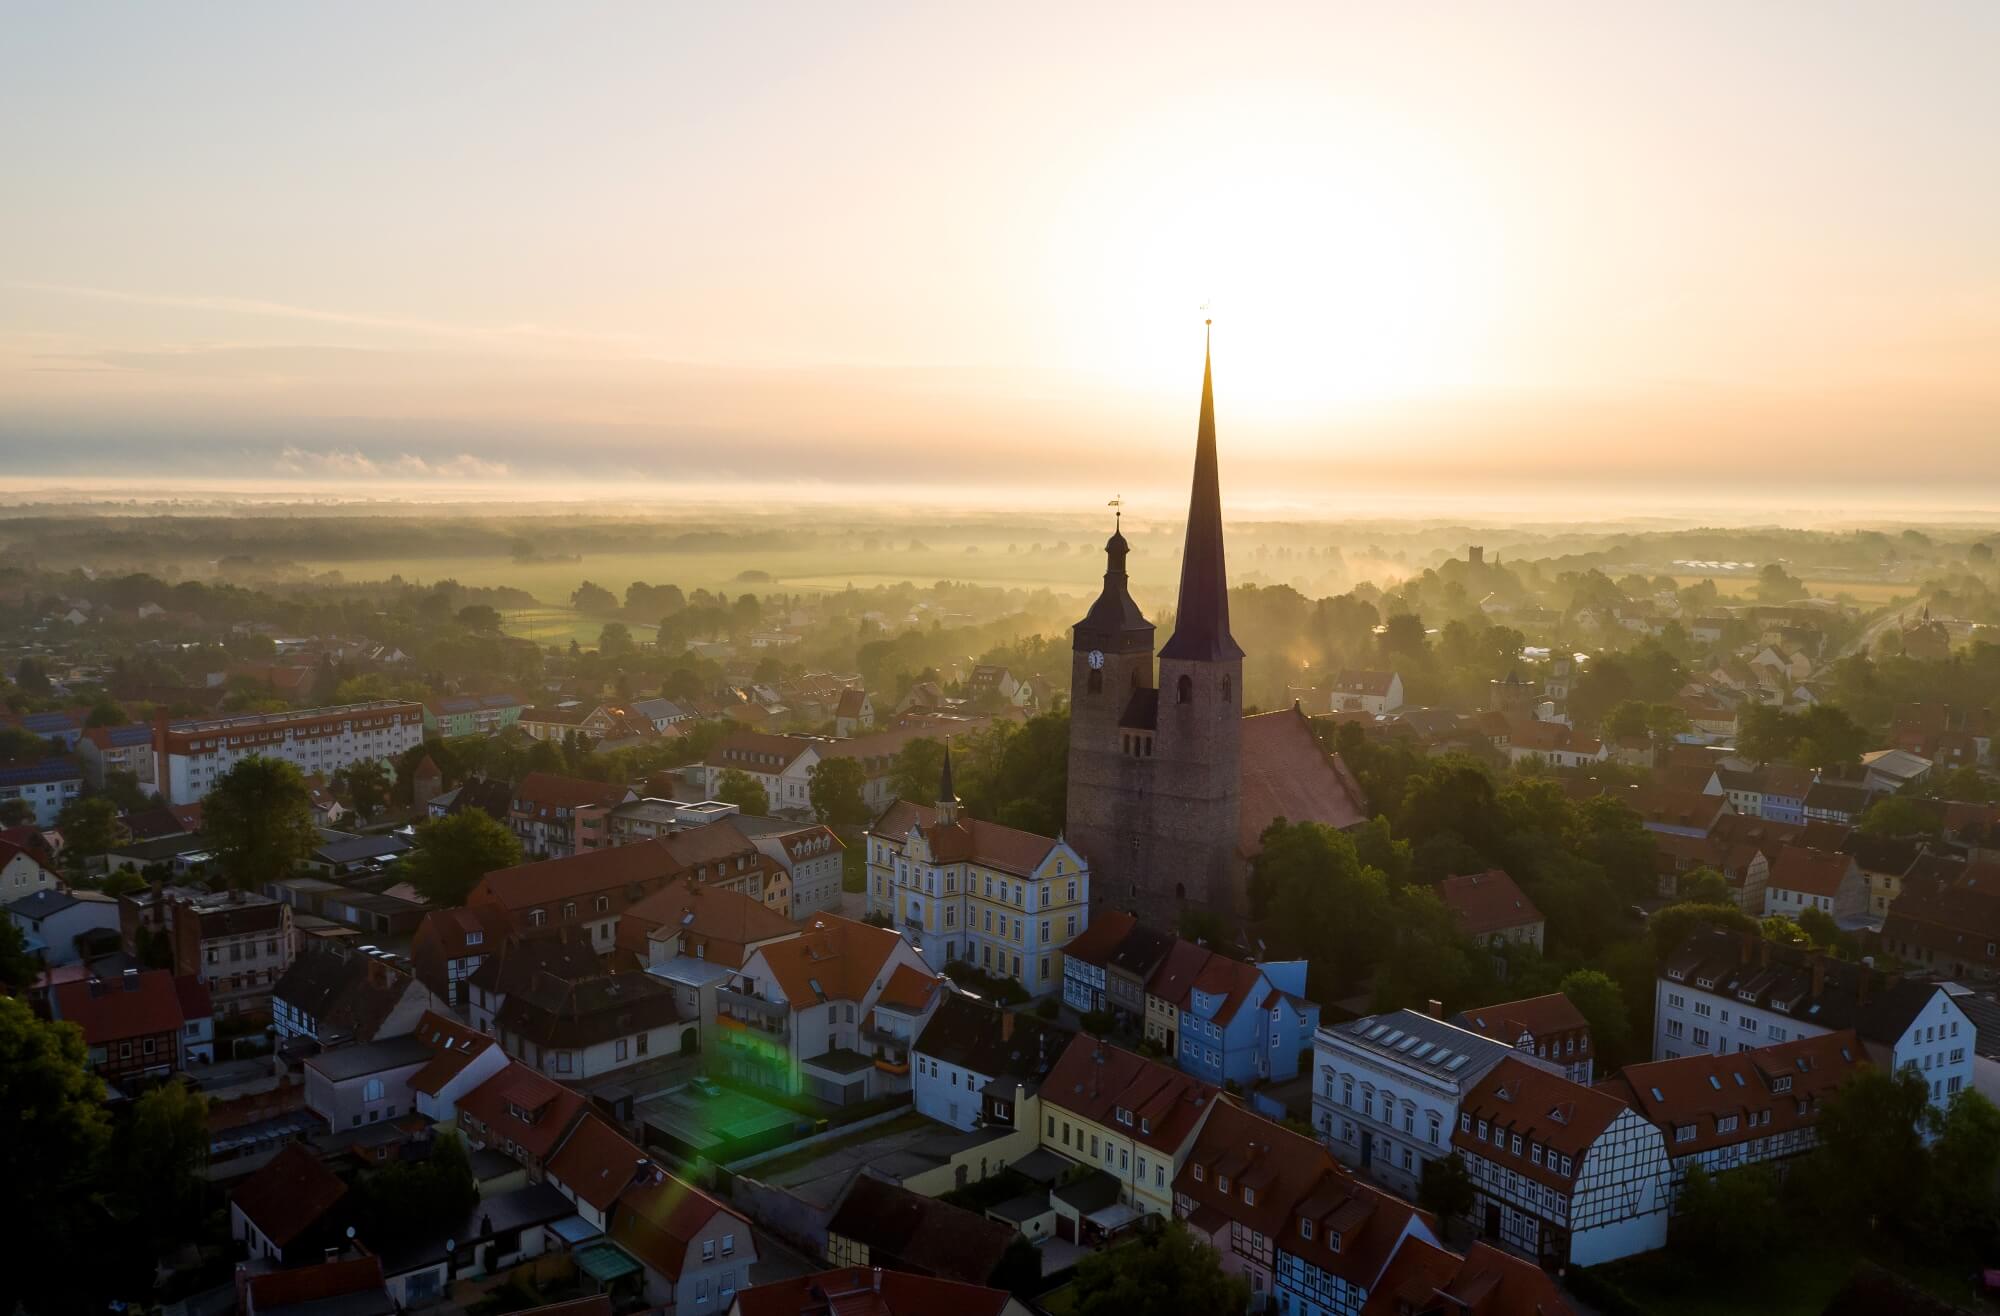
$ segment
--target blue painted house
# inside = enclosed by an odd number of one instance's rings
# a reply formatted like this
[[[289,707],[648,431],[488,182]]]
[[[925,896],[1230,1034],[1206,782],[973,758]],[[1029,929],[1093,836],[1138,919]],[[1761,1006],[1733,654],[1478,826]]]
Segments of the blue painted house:
[[[1319,1021],[1319,1006],[1305,998],[1307,963],[1301,960],[1246,964],[1214,953],[1196,976],[1179,1005],[1179,1069],[1216,1085],[1230,1080],[1244,1087],[1263,1079],[1284,1080],[1297,1076],[1301,1050],[1309,1050]]]

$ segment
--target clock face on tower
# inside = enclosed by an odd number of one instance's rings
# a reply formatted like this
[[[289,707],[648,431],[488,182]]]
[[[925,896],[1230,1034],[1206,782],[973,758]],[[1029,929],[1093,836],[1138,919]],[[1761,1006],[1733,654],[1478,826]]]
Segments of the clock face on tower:
[[[1092,649],[1087,656],[1088,665],[1093,669],[1102,669],[1104,661],[1104,655],[1101,650]]]

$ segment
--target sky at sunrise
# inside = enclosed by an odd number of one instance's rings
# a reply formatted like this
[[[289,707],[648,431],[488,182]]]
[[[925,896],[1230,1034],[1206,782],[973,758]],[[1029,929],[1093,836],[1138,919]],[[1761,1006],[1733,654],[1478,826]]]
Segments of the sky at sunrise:
[[[1212,316],[1225,481],[1234,495],[1313,502],[1354,490],[1549,497],[1570,488],[1697,501],[1718,484],[1784,476],[1805,500],[1945,489],[1968,505],[2000,506],[2000,6],[1989,3],[1077,5],[675,4],[9,5],[0,52],[0,493],[59,487],[362,487],[386,498],[413,491],[785,487],[1021,491],[1067,503],[1186,488],[1206,316]]]

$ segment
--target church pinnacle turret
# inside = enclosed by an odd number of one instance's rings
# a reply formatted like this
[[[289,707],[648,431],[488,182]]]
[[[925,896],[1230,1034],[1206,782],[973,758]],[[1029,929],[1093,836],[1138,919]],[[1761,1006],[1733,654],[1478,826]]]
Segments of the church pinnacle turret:
[[[960,803],[956,794],[949,736],[945,742],[938,799],[936,803],[940,821],[947,826],[957,823]]]
[[[1190,504],[1174,632],[1160,652],[1160,658],[1211,662],[1242,658],[1243,654],[1230,631],[1219,485],[1219,477],[1210,352],[1205,342],[1203,383]]]

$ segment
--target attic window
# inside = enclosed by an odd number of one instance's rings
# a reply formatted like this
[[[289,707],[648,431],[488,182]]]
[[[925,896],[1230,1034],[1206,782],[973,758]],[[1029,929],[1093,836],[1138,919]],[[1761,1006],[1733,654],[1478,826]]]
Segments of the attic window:
[[[1151,1134],[1151,1129],[1149,1117],[1141,1117],[1140,1122],[1140,1129],[1143,1134]]]
[[[1243,1190],[1243,1197],[1246,1205],[1255,1205],[1255,1196],[1254,1189],[1246,1185]]]
[[[1220,1191],[1226,1194],[1230,1191],[1230,1183],[1227,1175],[1219,1175],[1217,1185]]]
[[[1327,1240],[1331,1251],[1338,1252],[1341,1250],[1341,1235],[1339,1231],[1330,1231],[1327,1236]]]
[[[1312,1239],[1313,1233],[1313,1225],[1311,1220],[1302,1218],[1299,1222],[1299,1232],[1301,1237],[1308,1240]]]

